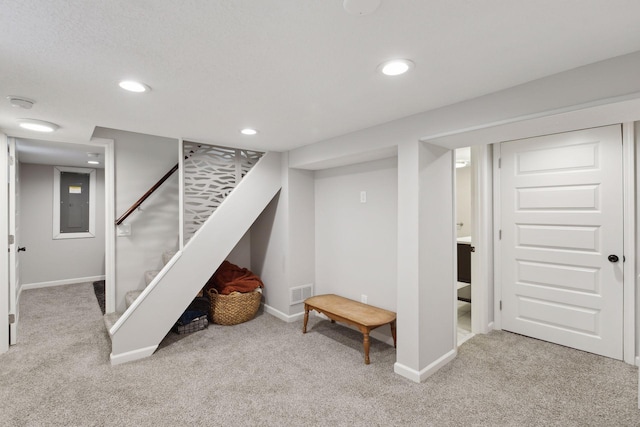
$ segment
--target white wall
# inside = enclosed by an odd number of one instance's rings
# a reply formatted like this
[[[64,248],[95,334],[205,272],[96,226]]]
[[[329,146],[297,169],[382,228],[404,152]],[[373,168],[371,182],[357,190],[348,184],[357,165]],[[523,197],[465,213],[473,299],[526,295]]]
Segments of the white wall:
[[[398,179],[397,158],[393,157],[376,161],[317,171],[315,175],[316,290],[316,294],[334,293],[357,301],[361,301],[361,295],[367,295],[367,303],[396,312],[397,268],[397,187]],[[381,327],[378,331],[390,336],[388,329]],[[361,194],[366,191],[366,203],[361,203]]]
[[[251,234],[248,230],[235,247],[232,252],[228,255],[227,260],[232,263],[240,267],[245,268],[251,268]]]
[[[457,236],[459,237],[471,235],[471,167],[467,166],[467,167],[456,169],[456,223],[463,223],[462,227],[457,229]]]
[[[116,311],[124,311],[125,307],[124,297],[127,291],[145,288],[144,272],[148,270],[159,270],[162,266],[162,252],[170,250],[176,250],[178,245],[179,206],[178,201],[178,174],[176,173],[166,182],[142,205],[142,209],[133,213],[124,223],[131,225],[132,232],[130,236],[116,237]],[[178,162],[178,140],[97,127],[94,137],[113,139],[115,155],[115,210],[116,219],[146,192],[168,171]]]
[[[282,189],[254,223],[251,229],[251,260],[253,272],[259,275],[265,284],[264,294],[266,307],[271,313],[287,321],[295,320],[303,311],[303,304],[290,305],[289,288],[314,283],[315,277],[314,187],[313,172],[288,168],[288,156],[285,152],[281,169]]]
[[[20,164],[20,245],[27,248],[26,252],[20,252],[20,267],[21,281],[23,285],[42,284],[42,283],[95,277],[105,275],[104,178],[104,169],[97,169],[96,178],[96,226],[94,238],[71,239],[53,239],[53,165]]]
[[[287,198],[286,191],[284,187],[267,206],[253,224],[250,231],[251,237],[251,270],[261,278],[265,286],[263,291],[265,304],[285,315],[289,315],[288,287],[289,289],[286,267],[287,241]]]

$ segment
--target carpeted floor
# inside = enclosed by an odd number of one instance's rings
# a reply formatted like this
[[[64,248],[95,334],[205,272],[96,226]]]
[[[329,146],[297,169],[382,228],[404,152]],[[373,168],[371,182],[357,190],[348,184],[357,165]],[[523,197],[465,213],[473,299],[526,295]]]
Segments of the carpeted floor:
[[[235,426],[464,426],[640,426],[640,412],[637,408],[637,369],[624,363],[508,333],[498,331],[474,337],[460,347],[458,357],[422,384],[415,384],[393,373],[395,349],[373,339],[370,366],[363,365],[361,334],[312,316],[308,334],[301,334],[301,322],[288,324],[262,312],[251,322],[231,327],[211,325],[207,330],[184,336],[170,334],[155,355],[144,360],[117,366],[109,365],[110,344],[91,283],[23,291],[18,343],[0,358],[0,426],[174,426],[178,425]]]
[[[93,284],[94,293],[102,314],[105,314],[105,283],[104,279],[99,281],[94,281]]]

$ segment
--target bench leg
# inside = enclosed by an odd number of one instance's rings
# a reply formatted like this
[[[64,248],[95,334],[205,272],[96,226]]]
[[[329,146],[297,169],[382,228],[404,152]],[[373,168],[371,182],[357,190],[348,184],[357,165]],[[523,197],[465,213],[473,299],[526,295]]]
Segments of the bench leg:
[[[306,333],[307,331],[307,325],[309,314],[309,308],[305,303],[305,310],[303,326],[303,333]]]
[[[395,320],[391,322],[390,321],[391,333],[393,338],[394,344],[394,348],[397,348],[396,341],[396,322]]]
[[[365,331],[364,333],[363,331],[363,341],[365,357],[365,364],[370,364],[369,352],[370,348],[369,331]]]

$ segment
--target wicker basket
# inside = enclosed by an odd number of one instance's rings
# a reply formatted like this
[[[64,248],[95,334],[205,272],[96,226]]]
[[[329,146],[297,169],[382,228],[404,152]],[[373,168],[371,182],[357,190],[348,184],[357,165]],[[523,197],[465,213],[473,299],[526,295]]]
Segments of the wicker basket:
[[[233,325],[245,322],[251,320],[255,315],[260,305],[262,293],[257,291],[244,293],[234,292],[228,295],[220,295],[214,287],[209,290],[211,302],[211,318],[214,323],[222,325]]]

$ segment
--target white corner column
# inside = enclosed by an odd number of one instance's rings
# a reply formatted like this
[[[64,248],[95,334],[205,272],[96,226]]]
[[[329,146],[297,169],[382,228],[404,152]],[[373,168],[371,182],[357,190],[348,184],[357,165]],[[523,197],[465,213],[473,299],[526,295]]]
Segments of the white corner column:
[[[456,311],[455,262],[456,258],[454,212],[454,151],[430,144],[411,141],[398,145],[398,257],[397,322],[397,360],[393,368],[396,373],[416,382],[421,382],[456,356]]]

